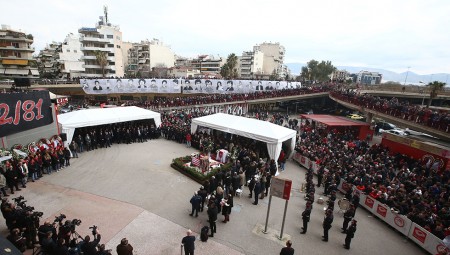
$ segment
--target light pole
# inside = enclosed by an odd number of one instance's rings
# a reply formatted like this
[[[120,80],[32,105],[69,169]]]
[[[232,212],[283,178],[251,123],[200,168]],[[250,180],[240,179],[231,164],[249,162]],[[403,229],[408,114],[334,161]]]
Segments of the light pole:
[[[406,84],[407,79],[409,72],[410,66],[406,67],[408,68],[407,72],[404,83],[404,87]]]
[[[421,107],[422,106],[424,106],[424,102],[425,96],[426,95],[423,91],[422,89],[423,96],[422,101]],[[425,85],[425,83],[421,81],[419,81],[419,83]]]

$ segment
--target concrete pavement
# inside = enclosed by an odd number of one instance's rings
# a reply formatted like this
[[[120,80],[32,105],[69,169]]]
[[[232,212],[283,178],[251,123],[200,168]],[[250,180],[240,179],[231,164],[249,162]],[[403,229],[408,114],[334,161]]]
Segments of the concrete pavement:
[[[198,218],[189,216],[190,210],[190,198],[200,185],[169,167],[173,158],[191,154],[194,150],[183,145],[162,139],[135,144],[122,144],[81,154],[80,158],[71,160],[72,166],[33,183],[29,183],[29,187],[15,194],[24,195],[29,204],[44,213],[44,217],[53,220],[55,215],[65,213],[69,219],[78,218],[84,222],[76,229],[83,236],[90,233],[89,227],[96,224],[103,236],[102,243],[106,243],[107,248],[114,250],[121,238],[126,237],[134,247],[137,254],[179,254],[181,238],[185,235],[187,227],[199,234],[201,226],[208,225],[206,212],[200,213]],[[299,235],[301,224],[300,215],[305,205],[304,194],[299,191],[306,172],[292,161],[288,161],[282,176],[293,180],[293,189],[288,209],[284,233],[290,236],[297,254],[427,254],[423,250],[368,213],[362,208],[357,210],[358,229],[350,250],[342,249],[345,235],[340,233],[343,217],[335,210],[333,226],[330,232],[329,243],[321,242],[323,213],[323,205],[314,204],[307,235]],[[235,198],[233,210],[228,223],[222,223],[223,216],[220,215],[217,225],[217,234],[206,243],[196,242],[196,254],[278,254],[283,245],[276,239],[262,236],[255,229],[264,224],[267,210],[268,198],[263,198],[258,205],[252,205],[252,200],[248,198],[248,189],[245,188],[241,198]],[[284,201],[273,197],[268,227],[276,232],[281,229]],[[4,233],[6,228],[3,220],[0,228]],[[324,191],[320,188],[316,192],[316,198]]]

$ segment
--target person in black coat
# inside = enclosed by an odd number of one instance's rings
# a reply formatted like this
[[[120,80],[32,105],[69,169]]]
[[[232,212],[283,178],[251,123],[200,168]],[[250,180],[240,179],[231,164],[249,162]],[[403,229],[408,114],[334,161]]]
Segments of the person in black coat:
[[[333,219],[333,214],[331,210],[327,210],[325,216],[323,223],[324,235],[322,241],[328,242],[328,232],[332,225]]]
[[[209,223],[210,225],[211,234],[208,236],[213,237],[214,235],[215,232],[216,234],[216,224],[218,212],[218,210],[215,204],[216,203],[210,203],[210,204],[207,211]]]
[[[184,246],[184,250],[186,255],[194,255],[195,245],[195,236],[192,235],[192,231],[189,229],[187,232],[187,236],[186,236],[182,239],[182,243]]]
[[[192,206],[192,210],[190,216],[193,216],[194,212],[196,213],[195,217],[198,217],[198,212],[199,212],[202,199],[198,194],[196,191],[190,200],[190,202]]]
[[[203,212],[204,206],[204,204],[206,200],[207,194],[208,196],[207,192],[203,186],[201,186],[198,192],[198,194],[201,198],[200,212]]]
[[[98,248],[96,248],[99,243],[101,239],[101,235],[98,232],[98,228],[97,231],[96,235],[94,235],[95,239],[92,241],[90,241],[90,236],[87,235],[84,239],[84,243],[81,246],[81,251],[82,251],[84,255],[96,255],[97,249]]]
[[[286,247],[283,247],[281,250],[280,255],[294,255],[294,249],[290,246],[292,246],[292,241],[290,240],[289,239],[286,243]]]
[[[311,202],[307,202],[306,207],[306,208],[302,214],[303,225],[302,230],[303,228],[303,231],[299,233],[304,234],[307,232],[308,223],[310,219],[311,209]]]
[[[6,179],[6,182],[9,188],[10,188],[11,194],[14,194],[14,186],[16,189],[16,191],[20,191],[22,189],[19,189],[18,184],[18,173],[16,170],[15,172],[13,168],[10,164],[8,167],[7,165],[4,175]]]
[[[254,189],[255,199],[253,204],[256,205],[258,204],[258,201],[259,195],[261,191],[261,185],[259,180],[256,180],[255,186]]]
[[[344,245],[345,249],[350,249],[350,246],[351,240],[354,236],[354,234],[356,231],[356,227],[357,221],[355,220],[353,220],[351,224],[346,231],[346,235],[347,234],[345,239],[345,243]]]
[[[348,227],[348,225],[354,216],[355,214],[354,206],[352,204],[349,209],[344,213],[344,220],[342,230],[343,230],[342,233],[346,233],[346,231]]]

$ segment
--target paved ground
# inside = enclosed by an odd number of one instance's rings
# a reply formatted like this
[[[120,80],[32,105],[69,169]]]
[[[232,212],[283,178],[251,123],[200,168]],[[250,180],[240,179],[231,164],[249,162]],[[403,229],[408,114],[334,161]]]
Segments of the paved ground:
[[[201,227],[208,224],[206,212],[201,213],[198,218],[191,217],[189,200],[195,190],[199,188],[198,184],[170,168],[171,159],[190,154],[194,151],[174,142],[158,139],[146,143],[126,145],[116,145],[108,149],[101,149],[81,154],[80,159],[73,159],[71,167],[32,183],[16,195],[24,195],[29,204],[44,212],[44,217],[53,220],[55,215],[65,213],[69,219],[78,218],[84,222],[76,229],[83,236],[90,233],[89,227],[96,224],[103,235],[102,243],[106,243],[107,247],[114,250],[121,238],[127,237],[135,248],[136,254],[180,254],[180,241],[188,227],[198,233]],[[292,196],[289,204],[284,232],[286,237],[290,237],[297,254],[426,254],[424,251],[361,208],[357,210],[358,229],[350,250],[345,250],[342,246],[345,236],[340,233],[343,217],[335,211],[335,217],[328,244],[321,241],[322,232],[323,207],[315,203],[307,235],[299,235],[301,224],[300,215],[305,205],[304,194],[298,191],[304,179],[305,171],[293,162],[289,160],[286,171],[280,175],[293,180]],[[269,221],[269,235],[262,234],[260,230],[264,226],[267,209],[268,198],[264,198],[256,207],[247,196],[247,188],[242,197],[235,199],[233,211],[227,224],[218,221],[217,234],[206,243],[197,242],[196,254],[278,254],[283,245],[275,236],[281,228],[284,200],[273,198]],[[7,232],[3,221],[0,226],[1,232]],[[321,195],[322,188],[316,192]]]

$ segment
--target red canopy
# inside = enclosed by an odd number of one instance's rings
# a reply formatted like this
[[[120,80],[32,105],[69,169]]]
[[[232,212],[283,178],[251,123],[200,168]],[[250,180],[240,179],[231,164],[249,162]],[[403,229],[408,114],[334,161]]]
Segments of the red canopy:
[[[315,114],[301,114],[300,116],[301,118],[310,119],[324,124],[328,126],[370,126],[368,123],[352,120],[348,118],[344,117],[327,115]]]

